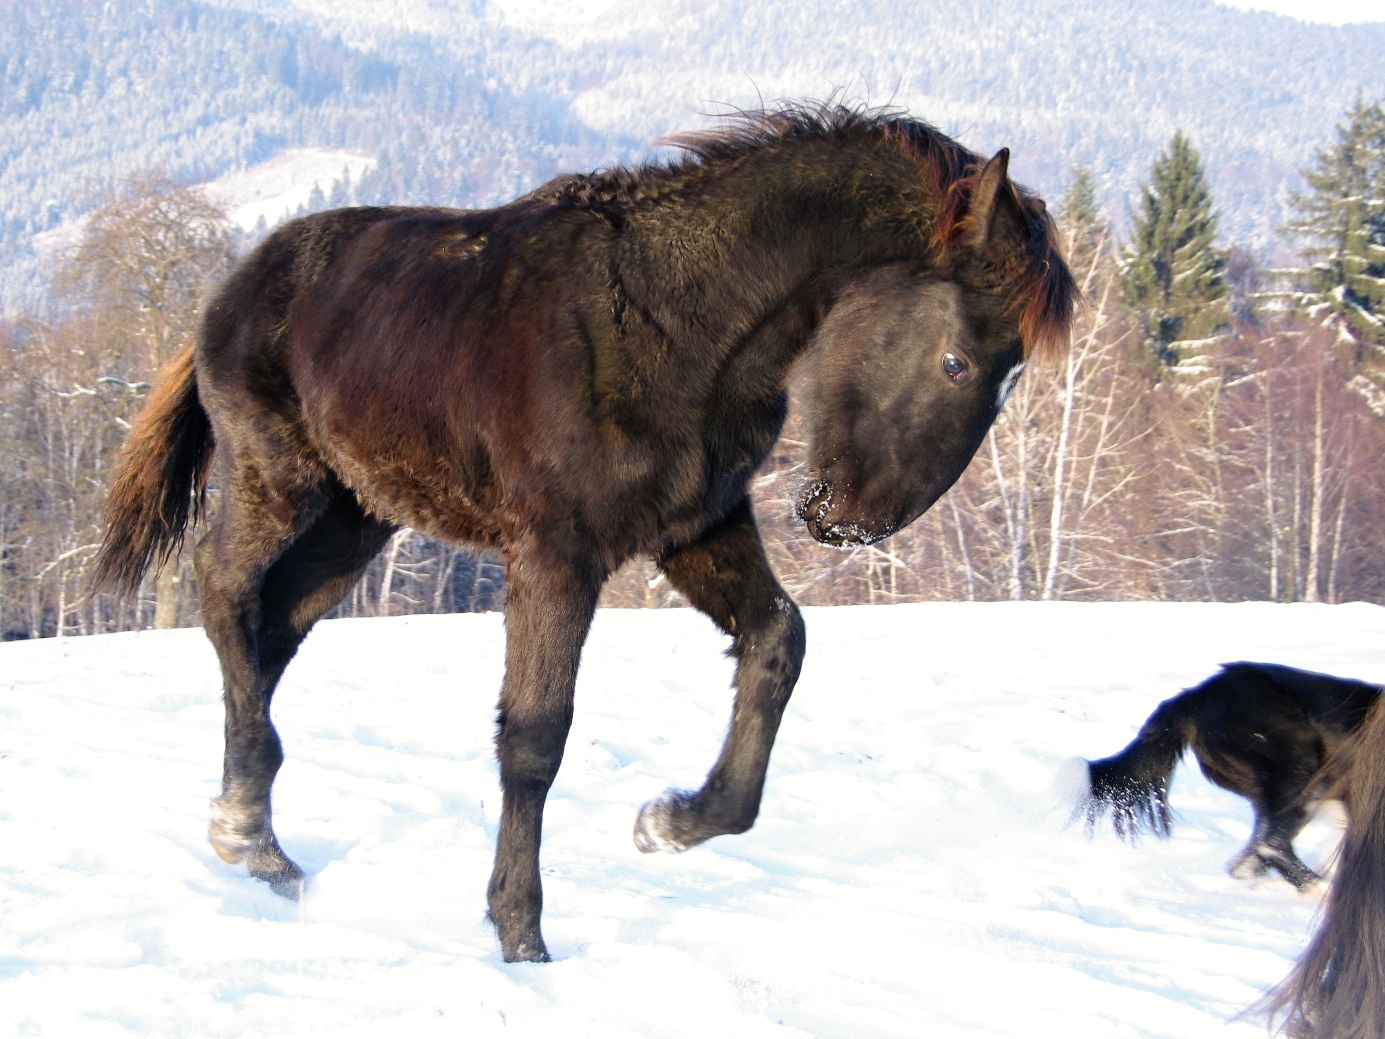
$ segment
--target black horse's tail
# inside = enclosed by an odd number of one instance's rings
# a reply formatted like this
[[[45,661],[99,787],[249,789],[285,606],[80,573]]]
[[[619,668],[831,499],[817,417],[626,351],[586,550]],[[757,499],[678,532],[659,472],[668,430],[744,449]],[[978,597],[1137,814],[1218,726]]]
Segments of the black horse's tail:
[[[186,527],[199,511],[214,443],[210,421],[198,398],[193,344],[188,345],[161,368],[152,393],[135,419],[129,436],[117,462],[117,473],[105,505],[106,531],[96,560],[92,583],[94,589],[132,594],[153,562],[165,560],[179,545]]]
[[[1283,1032],[1294,1039],[1378,1039],[1385,1034],[1385,881],[1385,710],[1377,701],[1361,729],[1348,740],[1327,766],[1337,778],[1335,794],[1347,802],[1349,820],[1338,857],[1338,866],[1320,925],[1289,977],[1268,994],[1260,1007],[1278,1021]]]
[[[1088,828],[1094,826],[1097,819],[1109,812],[1116,832],[1122,837],[1133,838],[1144,830],[1166,837],[1170,831],[1171,817],[1167,799],[1168,784],[1177,763],[1193,735],[1188,692],[1163,702],[1143,725],[1135,739],[1118,755],[1087,763],[1088,789],[1078,809],[1085,812]]]

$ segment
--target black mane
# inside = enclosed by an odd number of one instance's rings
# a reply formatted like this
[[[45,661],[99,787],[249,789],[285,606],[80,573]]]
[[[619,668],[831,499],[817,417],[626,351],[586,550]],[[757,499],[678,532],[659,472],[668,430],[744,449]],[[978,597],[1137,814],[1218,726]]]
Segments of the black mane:
[[[772,107],[758,110],[733,110],[713,129],[672,135],[657,142],[680,149],[682,156],[558,177],[518,200],[529,205],[570,205],[609,211],[669,198],[696,187],[710,175],[766,150],[817,142],[857,143],[894,148],[915,162],[921,183],[936,203],[927,236],[938,251],[945,251],[966,231],[970,197],[986,160],[929,124],[889,107],[852,106],[830,101],[782,101]],[[997,272],[997,283],[1008,287],[1012,306],[1020,314],[1027,356],[1054,358],[1066,351],[1072,314],[1081,297],[1062,256],[1057,229],[1038,195],[1020,185],[1006,184],[1025,226],[1025,245],[1006,270]]]
[[[765,110],[735,110],[723,116],[715,129],[674,134],[655,143],[680,149],[683,155],[669,159],[653,159],[634,166],[619,166],[556,178],[525,197],[537,201],[591,205],[644,201],[682,187],[689,179],[701,178],[709,168],[732,163],[767,148],[810,141],[893,141],[919,158],[935,158],[943,173],[934,182],[945,189],[985,162],[983,158],[958,144],[930,124],[908,117],[897,109],[849,106],[834,102],[786,101]]]

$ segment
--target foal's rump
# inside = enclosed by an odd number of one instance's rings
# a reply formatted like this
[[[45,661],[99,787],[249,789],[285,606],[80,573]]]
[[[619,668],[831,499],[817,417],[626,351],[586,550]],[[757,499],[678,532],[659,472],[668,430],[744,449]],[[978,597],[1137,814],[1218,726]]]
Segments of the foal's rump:
[[[225,465],[259,465],[264,481],[335,478],[352,491],[367,511],[388,523],[412,526],[456,543],[494,544],[498,535],[493,506],[504,493],[496,473],[516,466],[515,451],[534,449],[523,436],[506,437],[507,426],[526,421],[542,370],[534,339],[560,347],[558,330],[546,326],[562,308],[524,295],[542,294],[549,280],[508,255],[503,239],[514,232],[491,215],[428,209],[361,208],[332,211],[294,221],[273,234],[232,274],[208,310],[197,361],[200,388],[221,442],[233,456]],[[549,397],[547,408],[561,412],[571,404]]]

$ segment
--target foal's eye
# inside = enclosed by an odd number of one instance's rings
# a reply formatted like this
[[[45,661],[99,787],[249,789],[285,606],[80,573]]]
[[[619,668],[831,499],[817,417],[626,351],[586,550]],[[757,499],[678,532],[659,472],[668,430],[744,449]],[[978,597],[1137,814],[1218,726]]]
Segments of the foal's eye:
[[[946,352],[942,356],[941,362],[943,370],[954,383],[960,385],[968,381],[970,374],[970,368],[968,364],[954,353]]]

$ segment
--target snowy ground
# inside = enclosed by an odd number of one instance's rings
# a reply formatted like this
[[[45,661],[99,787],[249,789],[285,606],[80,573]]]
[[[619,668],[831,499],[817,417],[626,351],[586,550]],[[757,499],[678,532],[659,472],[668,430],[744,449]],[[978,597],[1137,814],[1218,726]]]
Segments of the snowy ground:
[[[729,666],[712,625],[691,611],[603,611],[587,647],[569,752],[549,803],[544,851],[550,965],[504,965],[482,914],[499,796],[489,741],[503,653],[500,615],[329,622],[314,632],[281,688],[275,715],[290,755],[275,791],[278,835],[313,878],[304,904],[289,904],[216,858],[204,840],[207,800],[218,791],[221,716],[215,659],[198,630],[0,645],[0,1034],[77,1037],[360,1036],[845,1039],[1263,1037],[1260,1025],[1224,1022],[1285,972],[1307,935],[1318,904],[1276,880],[1249,887],[1221,871],[1248,834],[1249,806],[1183,766],[1171,795],[1180,816],[1173,840],[1127,847],[1106,833],[1089,843],[1047,799],[1065,759],[1117,751],[1159,701],[1230,660],[1261,658],[1385,683],[1385,609],[1368,605],[924,604],[807,610],[810,656],[776,749],[758,826],[675,857],[639,855],[629,838],[636,808],[667,785],[694,786],[713,759],[727,720]],[[1306,860],[1321,864],[1337,832],[1321,819],[1298,842]]]

